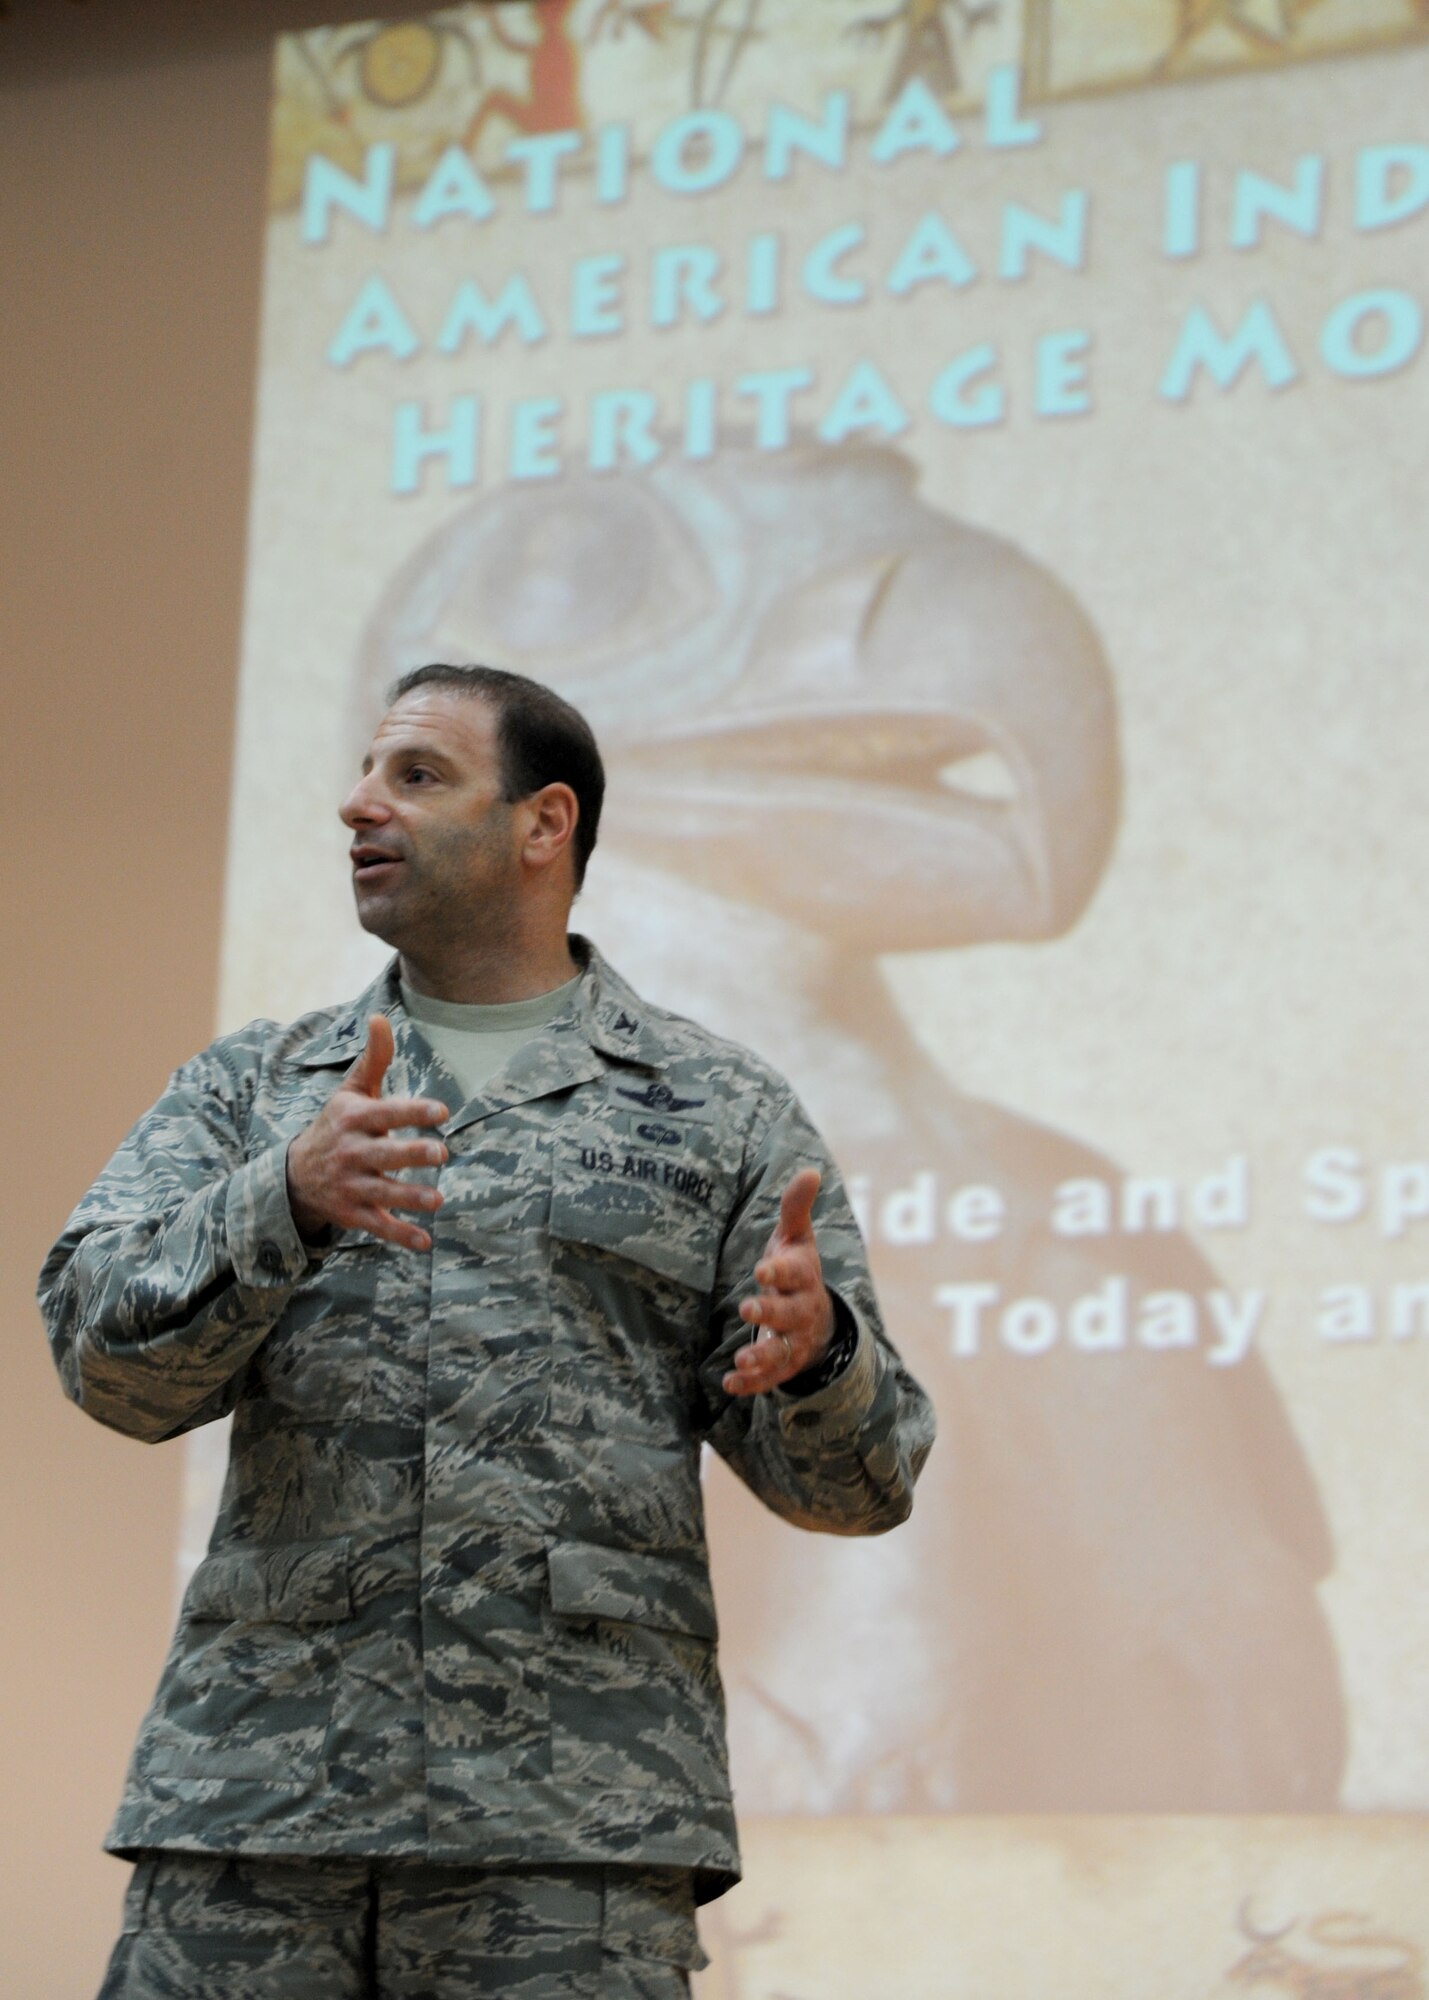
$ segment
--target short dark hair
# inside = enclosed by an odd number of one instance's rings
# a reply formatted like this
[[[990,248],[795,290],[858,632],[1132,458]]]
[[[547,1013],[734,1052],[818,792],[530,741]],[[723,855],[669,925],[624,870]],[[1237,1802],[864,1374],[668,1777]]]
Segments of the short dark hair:
[[[548,687],[525,676],[489,666],[430,663],[408,671],[392,684],[385,697],[388,707],[421,687],[435,687],[489,702],[497,711],[497,744],[504,799],[512,803],[552,783],[566,783],[575,794],[579,812],[572,842],[576,889],[580,889],[597,834],[605,783],[603,765],[593,732],[579,711]]]

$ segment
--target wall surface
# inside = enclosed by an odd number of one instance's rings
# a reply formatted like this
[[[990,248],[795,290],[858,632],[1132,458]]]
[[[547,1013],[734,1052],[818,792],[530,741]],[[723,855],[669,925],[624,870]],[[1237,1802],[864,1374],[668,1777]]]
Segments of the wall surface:
[[[0,1986],[17,2000],[78,2000],[97,1989],[128,1871],[99,1849],[137,1722],[157,1677],[170,1623],[181,1448],[147,1449],[91,1425],[61,1397],[33,1302],[34,1273],[74,1201],[171,1069],[212,1034],[243,559],[271,36],[280,29],[369,11],[253,0],[232,9],[101,0],[88,7],[20,1],[0,22],[0,266],[6,273],[0,409],[8,472],[0,490],[5,645],[6,1171],[0,1286],[11,1389],[3,1404],[4,1610],[0,1633],[7,1767],[0,1883]]]

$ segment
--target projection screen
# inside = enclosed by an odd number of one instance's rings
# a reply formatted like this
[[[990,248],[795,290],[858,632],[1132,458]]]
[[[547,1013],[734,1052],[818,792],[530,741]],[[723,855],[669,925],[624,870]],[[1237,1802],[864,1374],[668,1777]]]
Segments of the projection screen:
[[[706,1481],[747,1882],[704,1914],[707,1996],[1220,1996],[1252,1984],[1413,2000],[1429,1948],[1429,1469],[1421,1416],[1429,1351],[1429,1071],[1418,988],[1425,964],[1425,248],[1429,214],[1429,8],[1410,0],[539,0],[295,34],[279,41],[220,1025],[293,1014],[355,994],[387,956],[353,919],[337,814],[389,681],[425,659],[488,660],[547,680],[588,714],[605,749],[612,789],[578,924],[646,995],[755,1046],[786,1069],[828,1137],[854,1192],[894,1337],[938,1405],[940,1437],[907,1526],[866,1544],[800,1534],[761,1512],[717,1463]],[[223,1449],[211,1435],[192,1443],[185,1559],[202,1545]]]

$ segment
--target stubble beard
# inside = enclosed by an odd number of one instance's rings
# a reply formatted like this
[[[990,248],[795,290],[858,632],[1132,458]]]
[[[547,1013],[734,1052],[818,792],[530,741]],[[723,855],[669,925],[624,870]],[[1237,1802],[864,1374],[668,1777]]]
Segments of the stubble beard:
[[[519,936],[519,894],[513,866],[502,838],[500,820],[475,837],[482,865],[474,882],[470,871],[473,849],[470,838],[448,838],[419,859],[410,853],[402,855],[400,876],[390,891],[370,894],[366,907],[359,896],[356,911],[361,927],[399,953],[405,961],[419,965],[447,962],[478,947],[483,953],[508,948]]]

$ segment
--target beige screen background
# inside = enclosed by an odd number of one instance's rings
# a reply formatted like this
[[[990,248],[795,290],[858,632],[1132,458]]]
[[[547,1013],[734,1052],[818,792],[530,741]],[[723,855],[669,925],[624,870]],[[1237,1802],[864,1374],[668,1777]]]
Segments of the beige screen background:
[[[1254,1976],[1421,1977],[1425,1865],[1416,1814],[1429,1802],[1425,1468],[1416,1444],[1429,1310],[1418,1010],[1424,596],[1412,493],[1422,441],[1423,24],[1410,6],[1007,8],[545,4],[279,42],[222,1020],[293,1014],[361,984],[384,954],[350,924],[334,808],[387,680],[426,657],[489,658],[550,680],[590,714],[609,756],[612,796],[580,922],[645,990],[763,1048],[793,1075],[852,1179],[895,1335],[937,1401],[943,1433],[908,1528],[866,1546],[795,1537],[710,1470],[708,1493],[749,1883],[708,1918],[712,1992],[866,1995],[876,1965],[904,1991],[1221,1992]],[[775,102],[846,138],[841,158],[764,169]],[[222,1441],[195,1443],[190,1520],[204,1523]],[[520,165],[550,132],[571,133],[545,195]],[[1216,352],[1246,315],[1244,366]],[[1073,1941],[1091,1924],[1106,1946],[1081,1966]],[[1034,217],[1057,247],[1018,256]],[[787,405],[746,380],[786,371]]]

